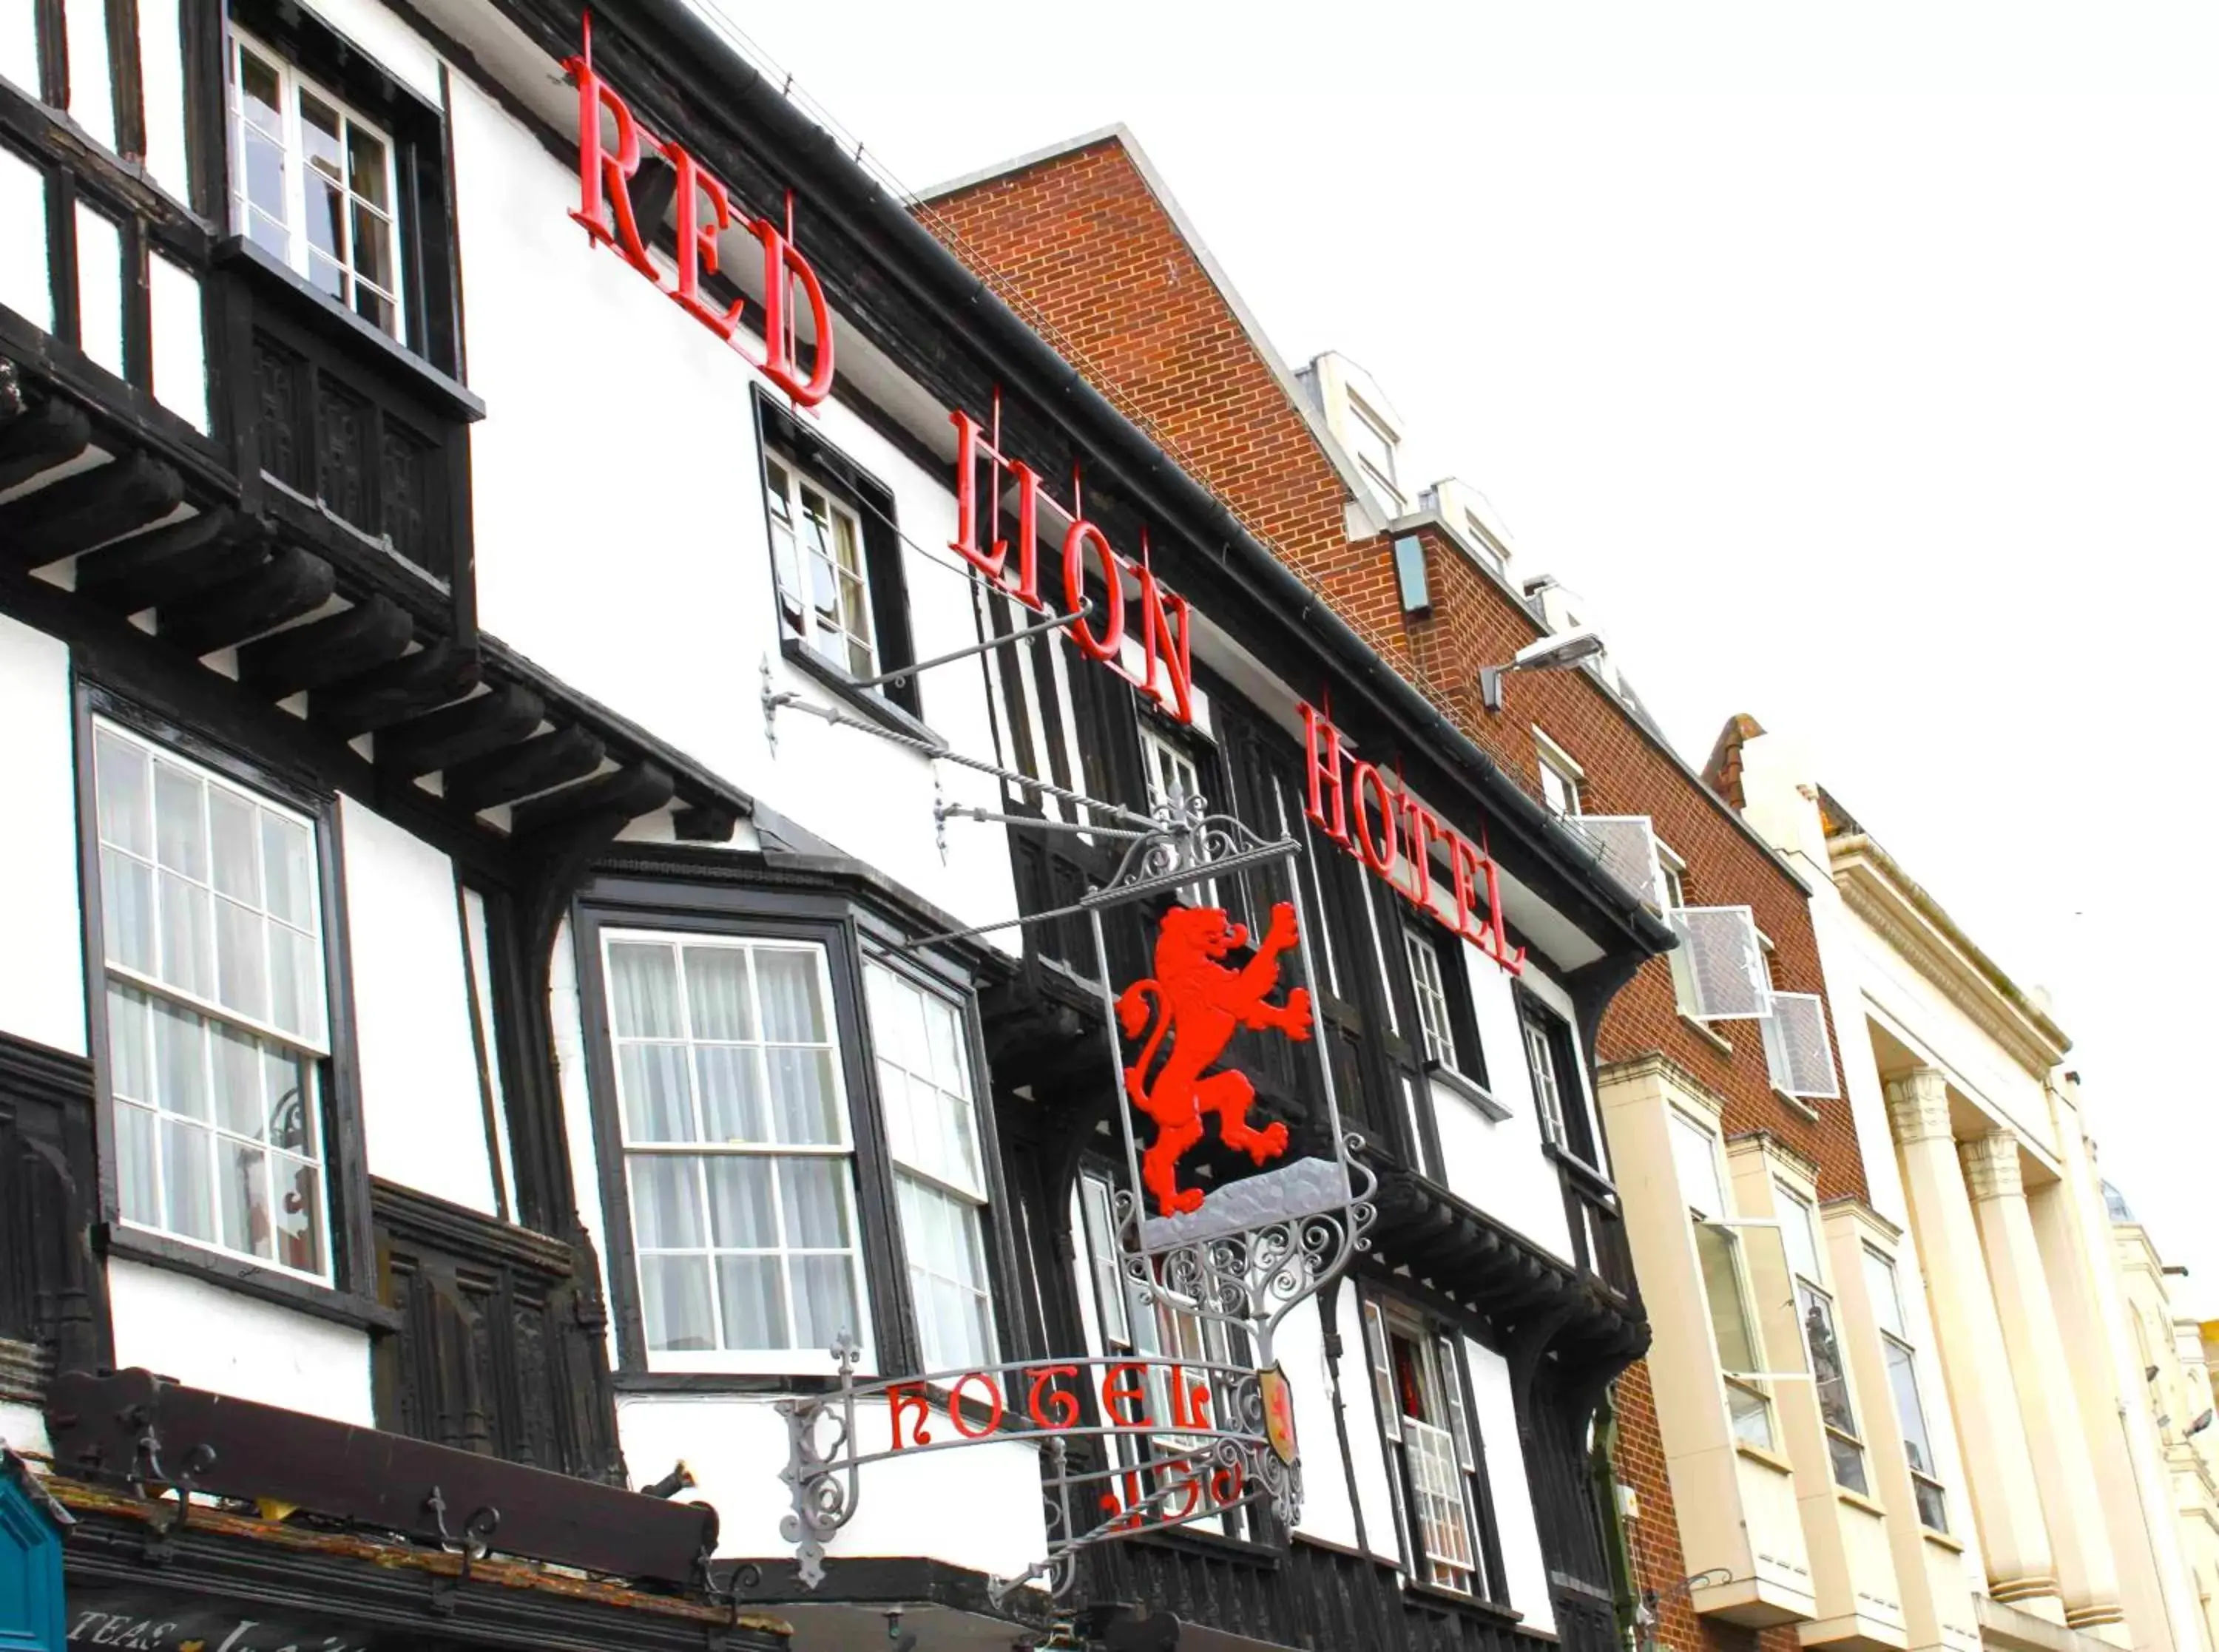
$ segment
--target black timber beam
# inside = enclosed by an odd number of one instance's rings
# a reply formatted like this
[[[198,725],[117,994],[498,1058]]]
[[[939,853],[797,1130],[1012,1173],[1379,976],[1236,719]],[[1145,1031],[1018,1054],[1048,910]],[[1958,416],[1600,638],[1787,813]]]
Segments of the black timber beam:
[[[384,730],[469,692],[480,680],[480,665],[474,654],[443,638],[420,651],[375,668],[330,691],[313,693],[309,707],[311,719],[343,738]]]
[[[588,776],[600,767],[606,754],[603,742],[586,730],[571,725],[526,739],[520,745],[447,768],[443,777],[442,795],[458,806],[474,811],[526,798]]]
[[[516,685],[497,686],[485,694],[445,705],[402,723],[377,736],[376,759],[380,767],[411,779],[500,751],[525,740],[544,717],[545,705],[538,695]]]
[[[0,427],[0,491],[9,490],[84,453],[90,443],[90,423],[83,413],[67,404],[50,400],[17,412]]]
[[[517,805],[513,820],[513,835],[519,840],[595,817],[619,817],[631,820],[654,812],[669,801],[676,787],[668,771],[652,762],[640,762],[589,779],[578,784]]]
[[[183,481],[172,468],[139,453],[61,479],[0,507],[0,553],[26,569],[66,558],[145,528],[170,514],[183,500]]]
[[[221,508],[158,526],[83,556],[75,566],[75,590],[81,597],[126,615],[207,593],[252,570],[267,559],[270,548],[257,531],[228,509]]]
[[[411,639],[413,622],[400,606],[382,596],[374,596],[351,608],[244,645],[239,651],[239,680],[276,698],[340,684],[402,656]]]
[[[237,643],[314,612],[332,595],[337,575],[330,562],[290,546],[280,548],[267,562],[197,598],[162,608],[157,617],[158,635],[196,656]]]

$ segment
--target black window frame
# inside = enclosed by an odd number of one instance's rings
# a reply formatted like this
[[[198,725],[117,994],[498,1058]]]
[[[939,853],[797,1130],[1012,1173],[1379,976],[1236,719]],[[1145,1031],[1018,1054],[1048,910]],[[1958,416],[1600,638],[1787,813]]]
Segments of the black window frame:
[[[1383,1458],[1389,1466],[1389,1494],[1395,1500],[1397,1537],[1405,1587],[1441,1600],[1497,1611],[1510,1609],[1511,1602],[1484,1432],[1477,1411],[1464,1330],[1431,1307],[1368,1279],[1358,1285],[1357,1311],[1364,1368],[1374,1397],[1373,1413]],[[1473,1463],[1464,1473],[1468,1490],[1467,1512],[1474,1528],[1476,1588],[1470,1594],[1424,1576],[1427,1561],[1408,1448],[1399,1428],[1390,1437],[1383,1408],[1395,1398],[1378,1393],[1377,1355],[1383,1351],[1392,1373],[1392,1339],[1398,1326],[1413,1326],[1436,1344],[1448,1341]],[[1371,1340],[1372,1318],[1376,1314],[1385,1349],[1375,1351]]]
[[[587,1066],[587,1097],[605,1243],[618,1387],[636,1391],[795,1392],[829,1388],[834,1379],[813,1373],[653,1369],[647,1345],[617,1092],[601,935],[607,929],[809,941],[824,947],[831,984],[833,1025],[849,1113],[850,1150],[856,1177],[856,1218],[874,1363],[879,1376],[898,1376],[921,1372],[921,1341],[911,1292],[896,1189],[896,1168],[886,1136],[865,988],[865,957],[886,962],[955,999],[964,1018],[987,1202],[982,1218],[999,1359],[1016,1357],[1018,1281],[975,978],[946,955],[911,953],[896,961],[883,955],[899,934],[847,893],[686,880],[674,874],[603,876],[592,881],[572,905],[570,927]]]
[[[876,668],[881,676],[916,664],[903,544],[893,490],[804,421],[795,417],[761,384],[750,388],[756,445],[755,483],[763,515],[765,559],[782,657],[854,705],[904,732],[925,736],[919,680],[913,675],[867,689],[794,632],[786,619],[774,556],[769,554],[773,532],[766,463],[774,455],[805,475],[808,480],[854,512],[861,528],[868,586]]]
[[[304,772],[247,752],[204,726],[190,724],[78,670],[74,680],[73,711],[84,971],[88,1040],[94,1072],[98,1176],[96,1246],[103,1253],[192,1276],[223,1287],[357,1327],[395,1330],[400,1317],[379,1301],[344,878],[345,857],[338,794]],[[109,722],[302,815],[314,824],[330,1050],[320,1071],[326,1234],[333,1269],[329,1284],[227,1252],[127,1225],[121,1218],[106,987],[107,973],[94,747],[96,718]]]
[[[195,169],[196,211],[224,229],[223,253],[293,285],[346,331],[398,351],[452,381],[463,376],[461,298],[451,137],[447,111],[381,65],[376,57],[292,0],[205,0],[216,14],[220,41],[213,85],[201,87],[188,123],[189,153],[201,150]],[[230,197],[231,125],[228,101],[233,22],[295,67],[383,126],[395,149],[396,259],[401,271],[401,332],[391,335],[320,290],[289,265],[256,248],[233,219]]]

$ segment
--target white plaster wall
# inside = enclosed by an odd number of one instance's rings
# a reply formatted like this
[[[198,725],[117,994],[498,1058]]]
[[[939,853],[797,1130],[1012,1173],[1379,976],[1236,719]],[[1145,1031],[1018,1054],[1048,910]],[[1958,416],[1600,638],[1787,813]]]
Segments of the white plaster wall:
[[[829,1556],[925,1556],[993,1574],[1013,1575],[1041,1557],[1047,1546],[1035,1448],[1014,1441],[888,1459],[861,1469],[855,1515],[826,1547]],[[756,1556],[789,1552],[778,1527],[791,1508],[788,1490],[775,1472],[787,1458],[786,1425],[768,1396],[634,1395],[619,1399],[618,1422],[622,1448],[636,1480],[659,1476],[682,1458],[696,1478],[694,1495],[715,1505],[721,1518],[718,1553]],[[864,1451],[885,1450],[890,1442],[888,1414],[883,1404],[858,1407],[858,1442]]]
[[[1341,1456],[1331,1373],[1325,1351],[1321,1321],[1315,1299],[1295,1308],[1278,1328],[1274,1351],[1287,1376],[1292,1396],[1303,1485],[1302,1507],[1296,1528],[1302,1534],[1350,1549],[1358,1545],[1354,1493]],[[1359,1384],[1352,1395],[1342,1394],[1339,1407],[1355,1406],[1345,1419],[1351,1430],[1373,1424],[1368,1389]],[[1359,1364],[1352,1374],[1361,1379],[1364,1372]]]
[[[0,1030],[80,1056],[87,1053],[70,657],[64,643],[0,616],[0,748],[5,752],[9,778],[4,807],[0,807],[0,863],[6,882],[0,888]]]
[[[51,1446],[40,1411],[35,1407],[11,1401],[0,1401],[0,1444],[25,1456],[51,1456]]]
[[[373,1423],[369,1339],[362,1332],[328,1322],[174,1271],[112,1258],[107,1268],[118,1369],[141,1366],[190,1386],[366,1427]]]
[[[1525,1627],[1552,1634],[1556,1631],[1548,1576],[1526,1469],[1508,1367],[1503,1357],[1468,1338],[1464,1347],[1471,1379],[1476,1412],[1473,1422],[1482,1446],[1511,1605],[1525,1615]]]
[[[436,107],[441,102],[440,60],[431,47],[393,11],[372,0],[299,0],[303,8],[371,56],[384,70]]]
[[[1553,1166],[1541,1156],[1542,1138],[1511,978],[1467,942],[1464,966],[1492,1096],[1510,1109],[1508,1118],[1492,1121],[1474,1103],[1442,1084],[1432,1087],[1446,1179],[1451,1192],[1568,1262],[1573,1256],[1560,1185]],[[1538,973],[1528,966],[1528,980]]]
[[[1336,1320],[1342,1338],[1343,1395],[1356,1506],[1361,1510],[1365,1546],[1375,1555],[1398,1564],[1402,1562],[1395,1505],[1358,1301],[1352,1285],[1344,1280],[1330,1288],[1338,1296]],[[1306,1451],[1313,1457],[1318,1448],[1308,1445],[1305,1436]]]
[[[968,921],[985,922],[1015,912],[1008,848],[998,828],[951,823],[945,862],[935,842],[933,766],[867,733],[781,714],[774,751],[758,709],[762,661],[772,661],[773,685],[826,704],[824,692],[782,662],[753,427],[751,368],[615,255],[591,246],[566,214],[577,202],[575,171],[558,164],[494,103],[457,78],[452,86],[456,152],[471,382],[492,411],[472,438],[479,611],[485,628],[833,843]],[[836,400],[811,414],[824,438],[892,490],[904,553],[911,635],[919,658],[976,642],[970,585],[942,548],[954,527],[948,475],[922,471]],[[982,671],[968,661],[929,672],[921,681],[926,722],[957,751],[985,757],[995,750]],[[988,777],[942,765],[948,799],[998,808],[998,786]],[[500,301],[520,291],[535,295],[529,306]]]
[[[342,798],[340,812],[356,1033],[369,1164],[371,1173],[486,1214],[496,1212],[453,867],[449,857],[349,798]]]
[[[0,8],[0,78],[35,98],[40,90],[35,6],[16,3]]]

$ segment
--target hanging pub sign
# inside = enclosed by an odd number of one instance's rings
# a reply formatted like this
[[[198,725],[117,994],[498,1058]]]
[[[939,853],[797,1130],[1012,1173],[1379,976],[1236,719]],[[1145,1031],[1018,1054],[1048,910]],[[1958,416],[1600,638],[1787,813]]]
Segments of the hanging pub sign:
[[[1068,509],[1051,497],[1035,469],[1000,452],[998,394],[991,430],[960,408],[949,415],[957,432],[956,472],[957,532],[948,545],[993,587],[1027,608],[1047,612],[1049,605],[1041,593],[1037,540],[1043,506],[1069,521],[1061,541],[1058,592],[1072,620],[1069,634],[1080,653],[1124,678],[1179,724],[1191,724],[1193,715],[1189,604],[1169,591],[1154,574],[1144,530],[1137,557],[1114,549],[1102,526],[1085,517],[1075,466]],[[998,536],[1004,473],[1016,494],[1014,538]],[[1099,617],[1085,615],[1089,574],[1098,576],[1105,596]],[[985,506],[987,543],[981,543],[982,496]],[[1137,668],[1126,642],[1137,636]]]
[[[829,394],[835,375],[835,347],[830,316],[818,278],[792,241],[792,201],[789,191],[784,227],[737,208],[728,189],[681,146],[652,134],[592,65],[591,15],[587,15],[581,53],[563,65],[578,89],[580,207],[569,214],[596,241],[609,247],[798,403],[812,407]],[[702,278],[720,271],[720,234],[737,226],[761,245],[764,309],[762,357],[757,360],[743,344],[745,298],[723,307],[703,296]],[[634,200],[634,181],[650,157],[669,168],[669,194],[656,191],[656,211],[644,223]],[[660,226],[661,212],[673,203],[675,209],[674,273],[668,279],[650,255],[647,242]],[[814,343],[814,357],[805,375],[801,367],[796,295],[809,312]],[[613,147],[606,140],[604,115],[614,134]]]
[[[1140,1354],[1069,1356],[858,1383],[851,1338],[834,1347],[842,1378],[834,1392],[777,1401],[789,1430],[788,1513],[781,1525],[805,1587],[822,1581],[826,1547],[857,1511],[861,1469],[881,1461],[994,1441],[1033,1445],[1041,1453],[1047,1552],[1023,1573],[989,1585],[996,1599],[1037,1581],[1060,1598],[1072,1587],[1085,1550],[1135,1533],[1215,1519],[1246,1505],[1262,1505],[1290,1526],[1299,1516],[1301,1484],[1293,1395],[1273,1346],[1285,1315],[1341,1276],[1367,1241],[1376,1179],[1340,1121],[1329,1063],[1313,1032],[1309,944],[1291,904],[1277,904],[1260,937],[1220,909],[1174,902],[1157,922],[1152,974],[1116,989],[1102,982],[1106,1038],[1118,1082],[1129,1183],[1112,1195],[1115,1256],[1107,1258],[1129,1315],[1156,1320],[1169,1345],[1207,1357]],[[1142,817],[1104,805],[1141,829],[1093,827],[1128,844],[1114,873],[1078,903],[1092,924],[1096,956],[1108,958],[1103,914],[1275,866],[1292,875],[1302,846],[1290,833],[1269,841],[1195,797],[1176,797]],[[1317,1101],[1297,1141],[1286,1122],[1254,1120],[1255,1084],[1221,1060],[1241,1030],[1272,1033],[1315,1053]],[[1253,1173],[1217,1173],[1203,1187],[1187,1161],[1214,1128],[1217,1140],[1254,1165]]]
[[[1511,947],[1505,927],[1497,866],[1484,848],[1475,844],[1390,779],[1377,766],[1352,757],[1330,719],[1305,702],[1299,706],[1305,730],[1308,817],[1320,830],[1411,904],[1476,947],[1511,976],[1521,974],[1526,949]],[[1436,897],[1431,854],[1435,843],[1445,848],[1450,873],[1445,913]]]

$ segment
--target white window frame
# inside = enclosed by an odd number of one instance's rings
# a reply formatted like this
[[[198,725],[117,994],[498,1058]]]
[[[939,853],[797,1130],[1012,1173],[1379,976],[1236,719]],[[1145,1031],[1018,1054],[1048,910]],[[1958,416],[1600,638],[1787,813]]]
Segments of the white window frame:
[[[329,1285],[335,1280],[333,1158],[325,1109],[326,1065],[333,1053],[328,947],[324,923],[320,832],[316,820],[105,717],[95,718],[95,835],[102,881],[102,991],[108,996],[106,1068],[118,1165],[118,1219],[123,1227],[216,1256],[239,1258],[293,1277]],[[224,1224],[221,1151],[226,1144],[262,1155],[263,1214],[273,1222],[269,1256],[131,1214],[120,1204],[129,1194],[123,1119],[144,1114],[158,1143],[168,1131],[205,1137],[209,1162],[208,1218],[219,1234]],[[310,1145],[303,1151],[223,1124],[215,1048],[225,1030],[298,1064],[308,1094],[296,1100]],[[314,1007],[314,1028],[288,1028],[222,1002],[222,915],[227,910],[255,917],[264,1000],[275,993],[277,970],[270,923],[299,940],[314,966],[313,991],[302,993],[302,1008]],[[208,1115],[198,1119],[162,1106],[158,1096],[129,1096],[122,1086],[138,1084],[121,1041],[127,1035],[117,997],[146,999],[140,1057],[150,1090],[161,1059],[153,1006],[166,1005],[214,1030],[201,1035],[198,1066]],[[250,907],[223,891],[217,877],[210,799],[220,793],[254,810],[256,874],[264,885],[259,905]],[[152,835],[142,856],[111,833],[98,754],[106,741],[139,752],[146,762],[146,824]],[[206,914],[209,992],[198,992],[164,978],[165,888],[201,896]],[[200,786],[202,875],[162,863],[157,763],[178,770]],[[313,1171],[315,1177],[317,1269],[302,1269],[282,1259],[277,1242],[279,1154]],[[303,929],[271,907],[263,813],[307,835],[308,848],[303,907],[314,928]],[[149,966],[142,970],[115,958],[121,869],[125,860],[147,869]],[[150,1155],[156,1209],[167,1207],[168,1155],[157,1146]]]
[[[1767,1371],[1763,1335],[1743,1229],[1776,1227],[1779,1224],[1737,1217],[1729,1208],[1711,1213],[1698,1202],[1698,1194],[1712,1196],[1724,1207],[1730,1199],[1730,1182],[1719,1135],[1713,1123],[1674,1107],[1668,1112],[1668,1130],[1684,1129],[1688,1137],[1672,1135],[1669,1140],[1699,1140],[1708,1161],[1712,1186],[1700,1190],[1685,1186],[1676,1151],[1672,1155],[1675,1184],[1689,1218],[1698,1286],[1706,1299],[1705,1334],[1711,1340],[1731,1437],[1738,1444],[1771,1453],[1781,1451],[1781,1432],[1770,1383],[1784,1374]],[[1703,1266],[1700,1233],[1713,1232],[1726,1248],[1737,1295],[1736,1312],[1749,1341],[1757,1370],[1736,1369],[1726,1367],[1715,1329],[1718,1314],[1710,1297],[1710,1280]],[[1761,1423],[1762,1438],[1752,1438],[1744,1425]]]
[[[1919,1444],[1932,1458],[1932,1430],[1920,1373],[1918,1351],[1909,1338],[1897,1265],[1893,1259],[1868,1244],[1862,1248],[1868,1294],[1874,1303],[1875,1323],[1881,1337],[1890,1390],[1905,1447],[1906,1464],[1912,1481],[1918,1516],[1924,1528],[1949,1536],[1949,1490],[1938,1474],[1938,1463],[1922,1469],[1913,1459],[1910,1425],[1904,1413],[1906,1403],[1915,1407]],[[1907,1397],[1895,1382],[1896,1363],[1890,1357],[1899,1355],[1911,1388]],[[1936,1518],[1929,1518],[1930,1506]]]
[[[843,676],[860,680],[880,674],[883,657],[877,636],[868,548],[860,512],[787,453],[768,446],[764,451],[763,485],[768,506],[774,577],[779,599],[780,623],[816,659]],[[852,580],[859,593],[863,630],[860,635],[841,622],[828,624],[815,605],[811,561],[824,560],[844,607],[847,580]],[[811,500],[822,505],[832,541],[823,554],[805,543],[804,529]],[[838,532],[844,525],[855,550],[855,568],[844,570],[838,562]],[[849,650],[860,643],[867,668],[858,672]],[[786,477],[783,489],[774,481],[774,472]]]
[[[355,192],[350,178],[331,179],[339,185],[345,204],[345,257],[330,260],[341,273],[342,294],[327,295],[369,324],[400,341],[406,338],[405,281],[407,261],[401,219],[397,147],[391,132],[295,66],[287,56],[236,25],[228,25],[226,43],[227,194],[233,232],[261,245],[255,233],[255,219],[268,220],[268,214],[250,203],[247,191],[242,54],[250,53],[278,76],[283,134],[262,134],[279,144],[283,151],[287,219],[283,225],[289,266],[322,291],[315,264],[320,253],[312,247],[308,232],[310,166],[301,127],[301,97],[305,90],[342,118],[341,150],[348,154],[347,130],[357,127],[384,146],[387,206],[382,208]],[[389,233],[392,264],[390,289],[361,274],[355,256],[354,211],[358,207],[384,219]],[[390,307],[391,326],[362,314],[356,296],[357,285],[369,288]]]
[[[1543,803],[1557,817],[1576,817],[1583,812],[1584,768],[1559,744],[1537,726],[1533,730]]]
[[[1407,925],[1403,931],[1419,1025],[1426,1058],[1433,1065],[1462,1076],[1447,986],[1439,954],[1433,941]]]
[[[1153,727],[1145,717],[1140,726],[1143,770],[1150,812],[1178,796],[1203,796],[1199,765],[1192,753]],[[1217,881],[1205,879],[1182,886],[1179,892],[1190,905],[1212,907],[1219,905]]]
[[[1688,867],[1687,860],[1660,838],[1656,840],[1659,873],[1660,896],[1663,904],[1663,916],[1669,920],[1671,913],[1685,906],[1684,879]]]
[[[880,1094],[912,1310],[919,1337],[919,1357],[925,1371],[975,1369],[998,1362],[1000,1347],[989,1225],[991,1197],[967,1015],[960,1001],[878,959],[865,959],[866,1011],[880,1076]],[[954,1018],[953,1058],[962,1088],[951,1091],[937,1070],[938,1052],[923,1072],[880,1020],[881,979],[892,990],[936,1003]],[[954,1208],[965,1227],[960,1240],[971,1250],[977,1286],[934,1268],[911,1225],[912,1196]],[[967,1167],[949,1158],[929,1164],[920,1149],[933,1120],[917,1119],[911,1099],[919,1087],[930,1090],[942,1109],[953,1108],[967,1116],[973,1163]],[[934,1287],[942,1283],[974,1298],[984,1314],[983,1346],[958,1355],[945,1351]],[[896,1129],[894,1078],[902,1081],[904,1129]]]
[[[828,1159],[843,1164],[849,1244],[846,1248],[858,1324],[849,1330],[861,1348],[858,1369],[875,1371],[872,1298],[862,1227],[863,1202],[855,1154],[852,1102],[839,1038],[838,1009],[828,946],[824,941],[759,935],[610,926],[600,933],[603,1003],[614,1086],[612,1091],[636,1288],[640,1294],[642,1357],[650,1371],[747,1375],[830,1373],[836,1369],[829,1348],[789,1346],[772,1349],[656,1350],[647,1345],[642,1257],[651,1249],[641,1244],[631,1173],[633,1160],[653,1156],[693,1159],[720,1156]],[[634,1142],[626,1113],[621,1049],[625,1042],[677,1043],[687,1053],[689,1094],[698,1118],[700,1103],[696,1050],[725,1042],[693,1037],[693,1009],[683,972],[687,948],[762,951],[813,954],[828,1037],[824,1044],[779,1046],[830,1050],[836,1140],[826,1143]],[[635,1040],[618,1031],[612,948],[629,942],[670,947],[678,953],[680,1037]],[[782,1227],[775,1248],[718,1245],[705,1228],[699,1247],[652,1247],[654,1254],[703,1254],[711,1264],[711,1318],[722,1345],[723,1303],[716,1284],[715,1259],[720,1254],[769,1255],[780,1260],[789,1334],[793,1325],[792,1282],[785,1263],[791,1255],[842,1254],[835,1249],[790,1245]],[[766,1048],[758,995],[756,1038],[743,1047]],[[774,1195],[782,1213],[783,1190]]]

